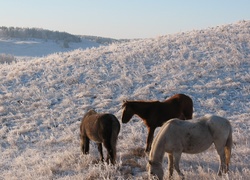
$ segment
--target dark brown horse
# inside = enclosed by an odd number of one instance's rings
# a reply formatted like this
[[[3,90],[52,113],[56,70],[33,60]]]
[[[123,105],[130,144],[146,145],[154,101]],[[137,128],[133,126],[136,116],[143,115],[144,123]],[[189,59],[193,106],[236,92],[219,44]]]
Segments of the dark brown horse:
[[[193,109],[193,103],[192,99],[188,96],[183,94],[177,94],[164,101],[165,102],[153,101],[125,101],[122,107],[124,108],[122,118],[122,123],[126,123],[131,119],[134,114],[138,115],[144,122],[148,129],[148,133],[146,149],[145,151],[148,152],[150,151],[155,129],[163,125],[163,123],[170,119],[174,118],[178,118],[183,120],[188,119],[192,119]]]
[[[102,142],[107,150],[107,157],[106,161],[109,162],[109,159],[113,165],[114,163],[115,165],[116,155],[116,145],[118,136],[120,129],[120,124],[116,117],[112,114],[99,114],[95,111],[93,110],[89,110],[85,115],[82,120],[80,127],[81,149],[84,155],[89,153],[89,141],[91,140],[97,143],[98,147],[98,150],[100,154],[102,162],[104,160],[102,148]]]

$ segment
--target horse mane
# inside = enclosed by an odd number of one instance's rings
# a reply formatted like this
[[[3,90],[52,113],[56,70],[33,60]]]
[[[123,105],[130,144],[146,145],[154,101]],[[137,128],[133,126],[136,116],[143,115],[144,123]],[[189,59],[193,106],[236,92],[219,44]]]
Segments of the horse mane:
[[[124,100],[122,106],[122,108],[124,108],[130,103],[158,103],[161,101],[154,100],[150,101],[149,99],[149,101],[139,100],[134,100],[136,101],[130,100]]]

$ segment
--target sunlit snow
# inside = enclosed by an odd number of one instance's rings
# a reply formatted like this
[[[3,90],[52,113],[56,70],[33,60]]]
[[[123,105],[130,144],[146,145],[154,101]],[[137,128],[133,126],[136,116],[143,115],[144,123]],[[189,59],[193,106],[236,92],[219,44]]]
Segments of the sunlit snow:
[[[93,108],[98,112],[107,112],[112,113],[121,121],[123,100],[157,100],[162,101],[177,93],[183,93],[189,95],[194,101],[194,117],[198,117],[208,114],[215,114],[228,118],[233,126],[233,139],[234,143],[229,176],[224,179],[246,179],[250,177],[250,138],[249,134],[250,126],[250,21],[242,21],[237,23],[200,30],[196,30],[148,39],[134,40],[130,42],[116,43],[106,46],[92,47],[59,53],[54,53],[58,46],[50,42],[27,41],[22,42],[22,48],[27,47],[28,56],[41,56],[0,64],[0,179],[122,179],[144,179],[148,178],[146,169],[147,157],[143,153],[147,135],[147,128],[136,115],[128,124],[122,124],[117,145],[117,165],[113,166],[97,162],[99,156],[96,145],[91,142],[89,155],[82,155],[80,148],[79,129],[80,121],[86,111]],[[187,179],[222,179],[217,176],[219,162],[216,150],[212,146],[208,151],[196,155],[183,154],[179,165]],[[1,53],[7,54],[17,52],[16,56],[27,56],[27,54],[22,54],[23,50],[18,49],[16,42],[6,41],[12,48],[2,46]],[[44,52],[49,52],[50,48],[54,49],[52,55],[42,56]],[[164,162],[165,176],[167,171],[167,159],[165,156]],[[42,49],[43,43],[47,43],[46,50]]]

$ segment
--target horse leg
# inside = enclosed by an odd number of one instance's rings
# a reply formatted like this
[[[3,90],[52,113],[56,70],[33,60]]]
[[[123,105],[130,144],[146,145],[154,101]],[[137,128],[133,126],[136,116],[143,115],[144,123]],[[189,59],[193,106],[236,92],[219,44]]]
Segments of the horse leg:
[[[175,169],[177,172],[179,176],[181,176],[182,179],[184,179],[184,176],[181,172],[179,168],[179,162],[181,157],[181,153],[183,152],[174,152],[174,165]]]
[[[226,173],[227,168],[226,165],[226,158],[224,149],[224,145],[223,147],[220,142],[215,141],[215,143],[214,141],[215,147],[217,151],[217,152],[219,155],[220,161],[220,165],[218,173],[219,177],[220,175],[221,177],[222,173]]]
[[[84,154],[85,148],[84,143],[85,145],[85,141],[83,136],[81,135],[80,137],[81,141],[81,145],[80,145],[82,153]]]
[[[148,153],[150,152],[153,139],[155,128],[149,127],[148,128],[148,132],[149,130],[146,144],[146,148],[145,152]]]
[[[84,154],[88,154],[89,152],[89,138],[86,136],[82,136],[81,139],[81,149],[83,153]]]
[[[219,155],[220,157],[220,168],[218,174],[220,176],[223,174],[221,173],[226,173],[226,166],[225,159],[226,161],[224,150],[222,150]]]
[[[98,151],[99,151],[101,157],[101,161],[103,161],[104,160],[102,147],[102,143],[97,143],[98,147]]]
[[[107,163],[109,163],[109,159],[113,165],[115,162],[114,155],[110,140],[105,140],[104,143],[104,145],[107,150],[107,160],[106,158]]]
[[[172,179],[173,173],[173,167],[174,169],[173,164],[173,154],[172,153],[168,153],[168,167],[169,175],[169,179]]]

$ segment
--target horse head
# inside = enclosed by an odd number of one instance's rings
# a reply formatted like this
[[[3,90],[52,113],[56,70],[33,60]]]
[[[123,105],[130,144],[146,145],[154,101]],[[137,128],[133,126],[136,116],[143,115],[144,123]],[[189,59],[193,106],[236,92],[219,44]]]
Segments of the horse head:
[[[132,117],[134,114],[133,110],[132,109],[129,104],[129,101],[124,101],[122,107],[124,110],[123,109],[122,119],[122,123],[126,123],[129,122],[129,121]]]
[[[154,163],[153,161],[149,160],[147,164],[148,175],[151,180],[153,175],[153,179],[158,178],[156,179],[162,180],[164,175],[164,174],[161,163],[157,162],[159,163]]]

